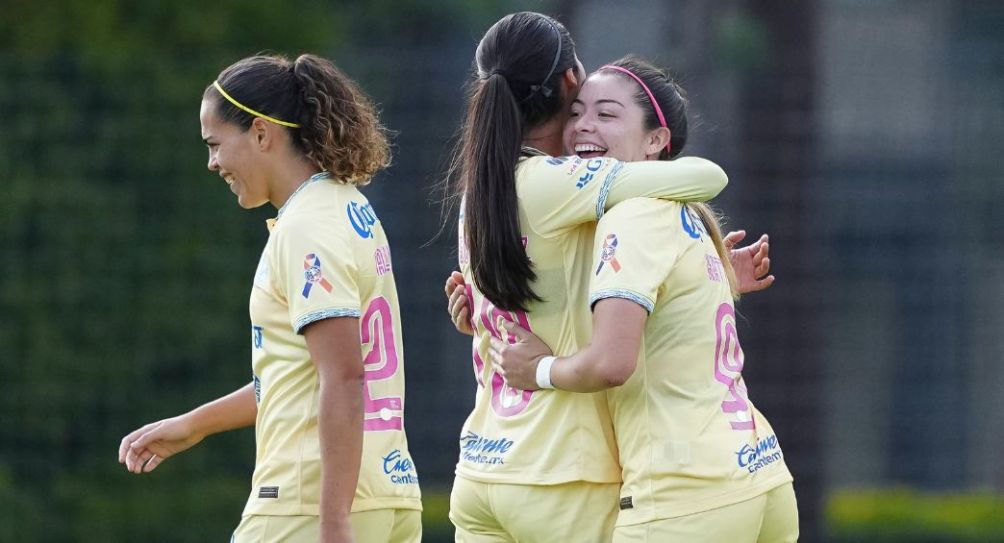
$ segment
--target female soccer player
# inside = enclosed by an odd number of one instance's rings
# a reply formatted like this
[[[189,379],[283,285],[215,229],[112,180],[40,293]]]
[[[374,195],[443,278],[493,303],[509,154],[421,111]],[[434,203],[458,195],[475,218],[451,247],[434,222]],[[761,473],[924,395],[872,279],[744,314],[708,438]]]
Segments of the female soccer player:
[[[420,499],[417,475],[409,453],[403,424],[404,384],[400,318],[388,243],[377,214],[357,188],[389,163],[389,146],[370,99],[330,61],[311,55],[302,55],[293,62],[272,55],[246,58],[225,69],[204,93],[200,114],[202,136],[209,150],[209,170],[218,172],[245,209],[270,203],[278,209],[253,282],[250,303],[253,382],[232,393],[182,415],[145,425],[122,439],[118,458],[131,472],[144,473],[216,432],[255,425],[257,451],[251,493],[232,542],[313,541],[357,542],[417,542],[421,539]]]
[[[546,342],[518,325],[505,325],[519,340],[514,344],[492,340],[491,361],[509,385],[523,390],[554,389],[534,394],[553,394],[556,390],[592,393],[606,389],[624,478],[614,542],[785,542],[798,540],[798,519],[792,481],[774,431],[749,400],[742,377],[743,355],[737,336],[733,300],[737,291],[716,218],[704,207],[638,197],[616,205],[598,223],[590,273],[589,302],[593,307],[593,331],[590,343],[576,353],[555,359]],[[687,139],[686,101],[680,88],[659,70],[645,62],[629,58],[603,67],[588,78],[572,107],[572,118],[565,131],[565,143],[582,157],[612,156],[628,160],[667,160],[679,154]]]
[[[457,528],[457,541],[602,541],[609,538],[616,512],[620,473],[612,428],[603,394],[584,395],[565,392],[537,393],[510,388],[485,360],[490,339],[500,337],[500,323],[517,322],[569,353],[584,345],[590,321],[585,297],[589,256],[596,221],[609,206],[633,196],[649,196],[696,200],[713,198],[728,182],[720,167],[697,157],[676,161],[627,163],[607,158],[553,157],[562,152],[561,131],[584,73],[567,30],[550,16],[525,12],[508,15],[490,28],[478,45],[465,122],[453,169],[457,197],[462,199],[459,226],[459,259],[475,314],[470,316],[474,330],[473,362],[478,388],[474,408],[463,427],[449,515]]]

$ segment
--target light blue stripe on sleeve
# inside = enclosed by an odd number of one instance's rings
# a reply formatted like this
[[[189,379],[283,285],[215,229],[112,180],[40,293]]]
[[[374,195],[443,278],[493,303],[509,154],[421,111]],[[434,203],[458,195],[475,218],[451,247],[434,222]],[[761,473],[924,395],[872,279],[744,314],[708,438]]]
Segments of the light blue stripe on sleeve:
[[[650,315],[654,308],[654,302],[646,297],[632,291],[621,289],[606,289],[593,293],[590,297],[589,303],[591,308],[597,302],[602,299],[611,298],[620,298],[629,300],[634,302],[646,309]]]
[[[623,168],[625,163],[618,161],[613,168],[607,175],[600,188],[596,208],[597,221],[603,216],[609,191],[616,177]]]
[[[308,313],[298,318],[293,324],[294,333],[300,334],[302,329],[309,324],[323,319],[339,317],[359,317],[361,312],[357,309],[349,308],[335,308],[316,311]]]

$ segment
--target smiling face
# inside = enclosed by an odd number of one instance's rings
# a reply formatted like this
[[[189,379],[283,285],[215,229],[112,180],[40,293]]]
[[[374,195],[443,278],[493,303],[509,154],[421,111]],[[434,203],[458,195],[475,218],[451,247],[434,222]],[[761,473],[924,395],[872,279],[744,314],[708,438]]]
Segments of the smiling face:
[[[200,112],[201,135],[209,150],[208,170],[217,172],[227,183],[233,193],[237,196],[239,205],[246,209],[258,207],[269,201],[269,190],[262,168],[258,163],[259,157],[255,147],[255,136],[252,130],[242,131],[240,127],[233,123],[221,121],[216,113],[217,104],[213,99],[202,101]]]
[[[657,142],[656,131],[665,129],[648,130],[644,129],[644,113],[633,96],[640,89],[636,83],[618,74],[607,71],[600,71],[591,75],[582,86],[576,99],[572,102],[569,119],[564,128],[563,141],[566,152],[585,158],[606,156],[625,161],[656,159],[662,147]]]

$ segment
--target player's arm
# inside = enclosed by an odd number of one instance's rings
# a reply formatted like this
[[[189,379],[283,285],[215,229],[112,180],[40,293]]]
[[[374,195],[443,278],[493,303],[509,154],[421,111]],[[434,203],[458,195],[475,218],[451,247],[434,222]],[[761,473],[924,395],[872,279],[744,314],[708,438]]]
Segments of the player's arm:
[[[608,190],[605,194],[601,191],[600,198],[604,209],[608,210],[616,204],[635,197],[649,197],[667,200],[685,201],[706,201],[715,197],[724,189],[728,182],[727,176],[723,169],[713,162],[697,157],[685,157],[670,161],[643,161],[622,163],[623,168],[606,182]]]
[[[593,334],[591,342],[584,348],[572,355],[555,359],[549,369],[549,380],[553,388],[575,392],[594,392],[622,385],[630,378],[636,367],[648,313],[645,308],[632,301],[620,298],[607,298],[595,303],[593,314]],[[538,390],[538,366],[543,358],[551,354],[550,349],[536,336],[515,324],[506,323],[507,331],[517,339],[514,344],[504,343],[493,339],[489,354],[498,372],[510,386],[525,390]]]
[[[520,183],[521,205],[526,212],[530,227],[543,236],[548,236],[579,224],[597,221],[608,210],[616,204],[635,197],[649,197],[666,200],[687,201],[706,201],[718,195],[728,183],[727,175],[716,163],[697,157],[687,157],[669,161],[622,162],[614,159],[600,158],[587,160],[565,157],[560,159],[540,160],[528,164],[531,174]]]
[[[591,392],[622,385],[632,374],[636,366],[648,313],[654,309],[659,287],[675,264],[679,248],[673,241],[673,220],[681,206],[649,199],[633,199],[619,205],[604,216],[598,224],[593,247],[594,270],[590,279],[590,298],[593,310],[593,334],[589,344],[573,355],[541,362],[551,352],[539,339],[524,330],[513,327],[514,343],[493,342],[489,355],[511,387],[536,389],[549,383],[556,388],[578,392]]]
[[[319,374],[319,393],[318,424],[322,464],[321,481],[321,542],[352,541],[352,532],[349,516],[359,476],[363,437],[363,382],[364,372],[359,337],[359,319],[355,317],[338,317],[314,321],[302,330],[311,357]]]
[[[148,424],[130,433],[121,440],[119,451],[119,462],[124,464],[129,471],[135,473],[144,473],[152,471],[166,459],[193,446],[209,435],[253,425],[257,415],[257,405],[252,382],[236,391],[179,416],[162,420]]]

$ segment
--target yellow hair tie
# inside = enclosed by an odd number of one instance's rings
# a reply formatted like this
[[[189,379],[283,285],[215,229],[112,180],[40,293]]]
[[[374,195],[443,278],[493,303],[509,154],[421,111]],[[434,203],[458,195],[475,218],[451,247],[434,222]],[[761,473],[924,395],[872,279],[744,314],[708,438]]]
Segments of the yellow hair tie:
[[[214,81],[213,85],[223,97],[235,106],[244,111],[254,116],[259,117],[276,124],[283,126],[294,128],[300,128],[300,124],[284,121],[274,118],[256,111],[242,104],[237,101],[227,93],[224,90],[218,81]]]

